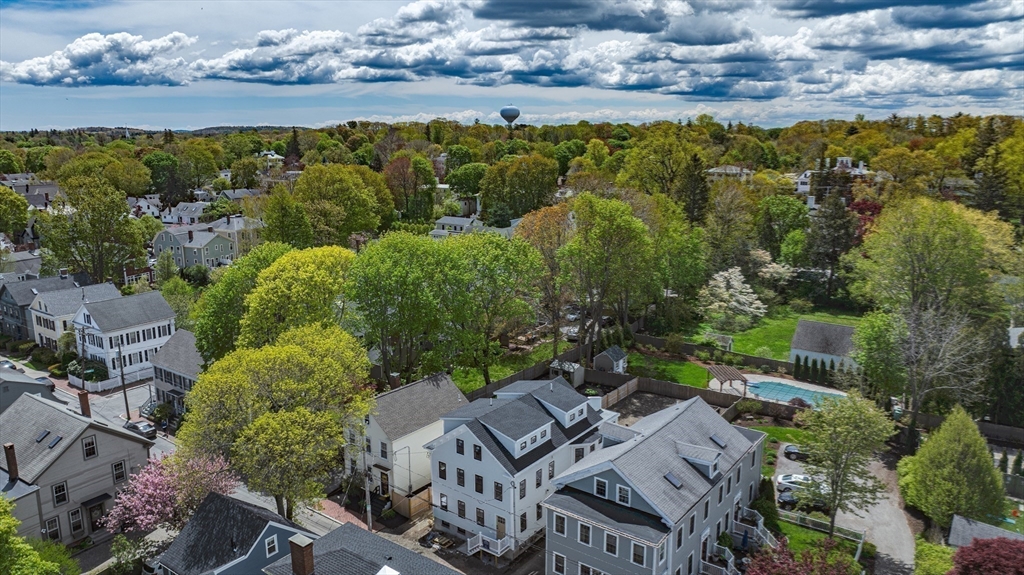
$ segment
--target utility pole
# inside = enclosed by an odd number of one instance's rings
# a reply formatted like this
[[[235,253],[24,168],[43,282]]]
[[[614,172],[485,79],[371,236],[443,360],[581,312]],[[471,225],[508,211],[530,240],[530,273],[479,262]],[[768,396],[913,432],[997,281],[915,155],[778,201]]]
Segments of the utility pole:
[[[370,488],[370,482],[372,479],[372,473],[367,461],[365,445],[361,452],[363,452],[363,466],[365,470],[364,484],[367,525],[368,529],[372,534],[372,512]],[[364,445],[367,438],[366,437],[364,432]]]
[[[131,421],[129,404],[124,374],[124,363],[121,348],[120,336],[118,339],[118,360],[120,371],[120,378],[126,411],[125,415],[126,421],[130,422]]]

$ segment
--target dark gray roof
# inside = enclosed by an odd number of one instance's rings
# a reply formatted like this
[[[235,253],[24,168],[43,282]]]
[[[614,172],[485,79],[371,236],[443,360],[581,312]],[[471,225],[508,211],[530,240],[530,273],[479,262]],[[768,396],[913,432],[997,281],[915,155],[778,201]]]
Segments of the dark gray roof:
[[[4,385],[0,396],[0,414],[10,407],[23,394],[34,394],[56,402],[56,398],[51,390],[52,383],[40,382],[29,376],[12,369],[0,368],[0,384]]]
[[[377,396],[374,418],[386,435],[393,441],[440,420],[442,415],[467,404],[467,400],[461,391],[457,388],[449,375],[440,373],[397,388]]]
[[[461,575],[442,564],[350,523],[346,523],[313,542],[313,553],[315,573],[325,575],[375,575],[386,565],[402,575]],[[284,557],[265,569],[264,572],[270,575],[291,575],[292,571],[290,557]]]
[[[614,525],[616,529],[631,537],[647,542],[655,546],[659,544],[671,530],[658,517],[632,508],[626,507],[581,491],[568,487],[559,490],[544,501],[545,505],[598,525]]]
[[[610,466],[625,478],[673,523],[678,523],[691,508],[705,497],[718,478],[711,479],[680,456],[680,445],[687,455],[701,454],[703,459],[710,453],[721,453],[718,459],[720,470],[726,470],[750,451],[755,443],[721,417],[715,410],[698,397],[669,407],[644,418],[630,427],[641,434],[634,438],[602,449],[573,465],[555,480],[557,484],[563,485]],[[670,472],[682,482],[678,489],[664,477]],[[726,444],[722,448],[711,438],[714,434]]]
[[[122,329],[142,324],[172,319],[176,315],[158,290],[116,299],[99,302],[91,302],[84,305],[86,309],[92,317],[93,322],[103,331],[110,331]]]
[[[493,400],[484,398],[478,399],[443,415],[443,419],[473,419],[482,416],[515,400],[510,398],[505,399],[499,398]]]
[[[1007,538],[1013,540],[1024,540],[1024,536],[1007,530],[958,515],[953,515],[948,541],[949,545],[955,547],[969,546],[974,539],[984,539]]]
[[[560,410],[567,412],[577,408],[587,401],[586,397],[579,393],[561,376],[548,380],[526,380],[517,382],[503,388],[496,392],[496,397],[509,397],[515,394],[529,394]]]
[[[160,367],[194,379],[198,377],[203,361],[202,357],[197,350],[195,336],[192,332],[182,329],[177,329],[155,355],[150,356],[150,361],[154,367]]]
[[[38,490],[38,486],[30,484],[21,479],[11,481],[10,476],[5,469],[0,469],[0,496],[6,497],[11,501],[16,503],[17,499],[34,492]]]
[[[3,289],[6,289],[18,306],[28,306],[39,293],[49,292],[74,288],[76,281],[81,285],[88,283],[88,278],[82,274],[76,274],[72,277],[62,278],[55,276],[5,284]]]
[[[159,558],[159,562],[179,575],[202,575],[248,554],[268,524],[273,522],[293,528],[298,532],[306,533],[299,526],[269,510],[212,491],[202,502],[195,513],[170,546]],[[262,549],[258,549],[256,553],[263,553]]]
[[[552,421],[551,415],[544,410],[537,410],[527,401],[513,401],[478,418],[477,420],[498,432],[513,440],[518,440],[527,436]]]
[[[13,267],[13,272],[18,275],[27,274],[39,275],[41,265],[41,256],[36,253],[28,251],[22,251],[9,254],[8,259],[9,264]]]
[[[35,483],[41,474],[69,448],[76,443],[77,438],[88,429],[100,429],[149,446],[152,442],[98,418],[86,418],[76,411],[77,406],[72,407],[31,394],[23,394],[6,410],[0,414],[0,444],[14,443],[20,478],[29,483]],[[50,443],[59,436],[63,438],[51,448]],[[6,469],[6,460],[0,457],[0,467]],[[39,441],[35,440],[44,431],[50,432]]]
[[[604,355],[610,358],[614,362],[616,362],[626,358],[627,356],[626,352],[616,345],[614,345],[601,352],[598,356]]]
[[[42,293],[37,297],[47,307],[43,311],[53,317],[72,315],[86,302],[96,302],[122,298],[120,291],[111,283],[104,283],[78,288],[72,288]]]
[[[854,332],[854,327],[808,320],[800,319],[791,342],[791,349],[831,355],[848,357],[853,351],[852,336]]]

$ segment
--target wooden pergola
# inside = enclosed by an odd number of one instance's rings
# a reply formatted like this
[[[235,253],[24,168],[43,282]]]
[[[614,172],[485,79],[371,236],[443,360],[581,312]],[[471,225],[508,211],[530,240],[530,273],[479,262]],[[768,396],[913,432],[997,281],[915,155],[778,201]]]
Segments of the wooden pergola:
[[[729,382],[741,382],[744,384],[743,397],[746,397],[747,391],[747,380],[744,375],[735,368],[727,365],[711,365],[706,367],[711,376],[720,382],[720,391],[724,391],[724,383]]]

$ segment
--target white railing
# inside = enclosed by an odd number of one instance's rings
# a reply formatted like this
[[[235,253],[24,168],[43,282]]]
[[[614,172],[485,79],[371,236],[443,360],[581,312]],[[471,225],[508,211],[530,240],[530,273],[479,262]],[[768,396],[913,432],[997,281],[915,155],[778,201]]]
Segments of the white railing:
[[[477,534],[467,540],[467,546],[468,554],[473,554],[480,550],[483,550],[495,556],[502,556],[511,546],[511,537],[507,536],[500,539],[495,539],[481,534]]]
[[[816,519],[800,513],[779,510],[779,519],[791,523],[812,529],[820,532],[829,533],[829,522]],[[859,560],[866,537],[866,531],[858,531],[836,526],[834,529],[834,535],[857,543],[858,547],[855,556],[855,560]]]
[[[700,563],[700,575],[732,575],[725,568],[706,562],[702,560]]]
[[[754,524],[753,526],[737,521],[733,521],[733,533],[738,537],[742,538],[745,529],[753,537],[754,543],[760,546],[767,545],[773,548],[778,548],[778,541],[770,531],[764,527],[764,522],[763,517],[756,511],[745,507],[740,509],[740,518]]]
[[[71,386],[86,390],[94,393],[114,389],[121,386],[120,374],[115,370],[115,375],[109,379],[97,382],[85,381],[83,386],[82,379],[73,375],[69,375],[69,383]],[[125,383],[130,384],[153,377],[153,368],[150,366],[128,373],[124,374]]]

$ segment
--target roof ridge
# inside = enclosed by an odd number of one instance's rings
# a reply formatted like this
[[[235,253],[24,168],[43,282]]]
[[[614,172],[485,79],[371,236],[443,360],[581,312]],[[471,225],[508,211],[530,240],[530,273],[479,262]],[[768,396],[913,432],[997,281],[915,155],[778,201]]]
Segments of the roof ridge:
[[[428,381],[432,381],[436,376],[440,379],[446,379],[451,381],[451,376],[442,372],[437,373],[406,384],[402,385],[376,395],[375,399],[387,396],[393,393],[401,390],[410,388],[417,385]]]

